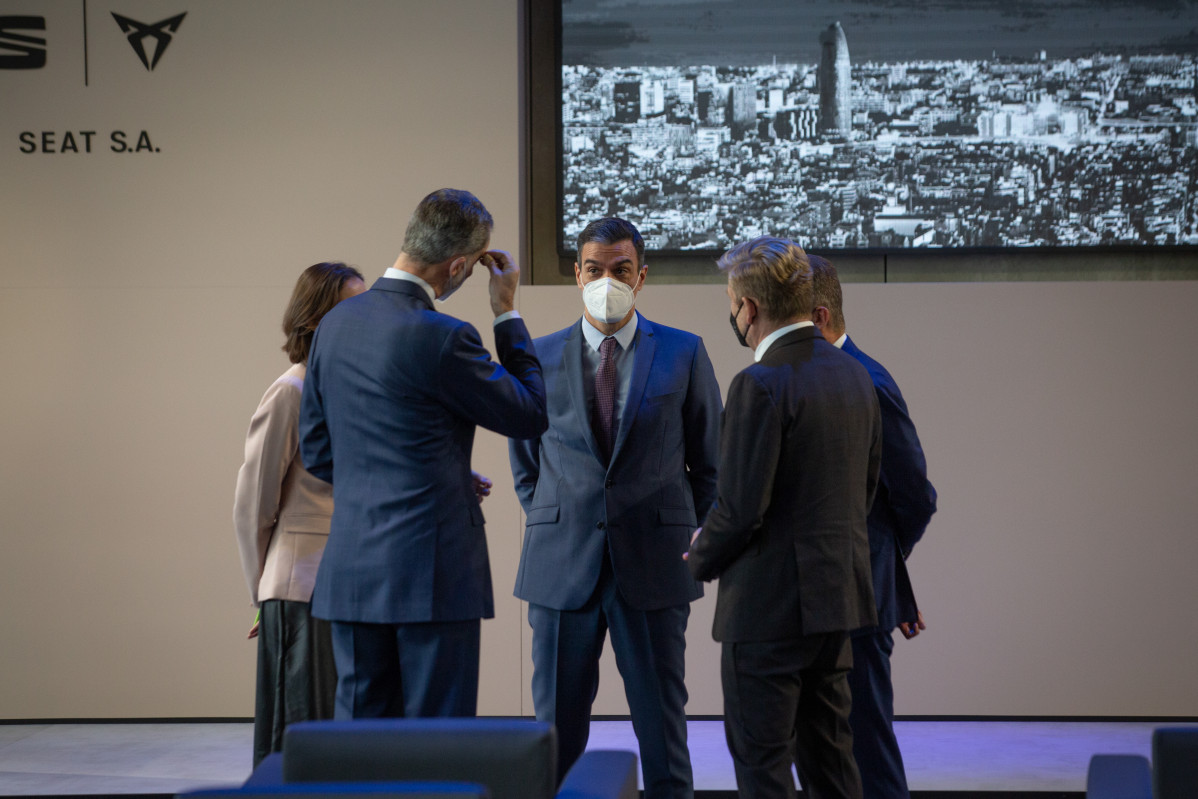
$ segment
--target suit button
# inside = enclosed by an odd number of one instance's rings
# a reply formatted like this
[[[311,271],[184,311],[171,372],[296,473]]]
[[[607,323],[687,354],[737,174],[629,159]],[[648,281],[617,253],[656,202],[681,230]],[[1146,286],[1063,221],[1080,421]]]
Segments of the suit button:
[[[610,488],[614,485],[614,481],[608,478],[605,482],[605,486],[606,488]]]
[[[606,523],[601,521],[597,523],[597,528],[601,530],[605,529],[606,525],[604,524]]]

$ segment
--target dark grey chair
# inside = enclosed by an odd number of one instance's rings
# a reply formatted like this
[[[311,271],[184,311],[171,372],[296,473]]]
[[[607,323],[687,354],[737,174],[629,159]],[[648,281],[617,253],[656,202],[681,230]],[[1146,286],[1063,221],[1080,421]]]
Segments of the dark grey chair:
[[[1198,727],[1163,727],[1154,730],[1152,743],[1153,755],[1153,788],[1156,799],[1193,799],[1198,796]]]
[[[390,782],[322,783],[304,783],[263,785],[255,787],[244,787],[204,789],[178,794],[176,799],[490,799],[489,791],[484,786],[476,784],[448,782]]]
[[[284,736],[283,752],[265,758],[243,787],[254,790],[266,786],[292,786],[308,783],[355,783],[393,781],[447,781],[483,784],[494,799],[603,799],[637,799],[636,754],[629,752],[599,751],[584,753],[559,787],[554,783],[557,770],[557,741],[553,725],[525,720],[464,718],[390,719],[302,722],[289,726]]]
[[[1152,740],[1152,765],[1145,757],[1138,755],[1095,755],[1091,758],[1087,778],[1086,799],[1195,799],[1198,795],[1198,727],[1162,727],[1154,730]]]

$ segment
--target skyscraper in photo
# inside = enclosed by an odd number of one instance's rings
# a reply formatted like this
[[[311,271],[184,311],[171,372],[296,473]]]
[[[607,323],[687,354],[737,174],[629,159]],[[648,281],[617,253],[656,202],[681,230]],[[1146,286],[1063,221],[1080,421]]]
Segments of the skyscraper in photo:
[[[821,58],[817,76],[820,98],[820,111],[819,130],[821,134],[849,138],[851,131],[851,69],[846,37],[840,23],[836,21],[820,34]]]
[[[745,133],[755,128],[756,124],[756,87],[748,82],[741,82],[733,85],[729,92],[728,104],[733,138],[739,141]]]

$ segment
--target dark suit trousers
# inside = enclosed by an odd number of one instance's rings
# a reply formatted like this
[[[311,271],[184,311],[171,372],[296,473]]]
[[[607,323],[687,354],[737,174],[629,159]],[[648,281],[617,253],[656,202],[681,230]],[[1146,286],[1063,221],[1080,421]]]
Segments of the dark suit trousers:
[[[630,710],[632,722],[640,750],[645,799],[692,799],[693,778],[686,738],[685,633],[690,608],[688,604],[654,611],[642,611],[629,607],[620,596],[609,566],[605,564],[596,591],[584,606],[578,610],[560,611],[530,603],[529,620],[533,630],[532,650],[534,665],[532,688],[537,720],[556,724],[559,739],[558,782],[584,751],[589,735],[591,708],[599,685],[599,659],[608,629]]]
[[[853,700],[850,718],[854,741],[854,753],[861,775],[865,799],[910,799],[901,753],[893,730],[893,688],[891,679],[890,658],[894,644],[891,632],[871,628],[852,635],[853,668],[848,677]]]
[[[861,782],[853,756],[852,733],[848,724],[851,700],[847,679],[852,662],[848,633],[830,633],[780,641],[723,643],[721,667],[725,714],[725,730],[735,769],[740,799],[786,799],[797,795],[790,765],[795,762],[806,795],[810,799],[861,799]]]
[[[480,631],[479,619],[462,621],[392,624],[331,622],[333,649],[338,675],[335,718],[341,720],[358,718],[475,716],[477,708]]]

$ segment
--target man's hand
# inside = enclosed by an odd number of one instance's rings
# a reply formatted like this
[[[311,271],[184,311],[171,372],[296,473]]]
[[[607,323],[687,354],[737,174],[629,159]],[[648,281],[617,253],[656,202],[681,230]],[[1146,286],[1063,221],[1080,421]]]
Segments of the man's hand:
[[[921,611],[917,611],[917,619],[916,623],[902,622],[898,625],[901,632],[906,639],[911,639],[919,635],[921,631],[926,629],[926,625],[923,618]]]
[[[493,484],[491,480],[476,471],[472,471],[472,483],[474,492],[477,500],[481,503],[485,497],[490,494]]]
[[[702,528],[697,528],[694,532],[691,537],[690,542],[690,546],[692,547],[702,531]],[[689,559],[689,551],[682,554],[682,558],[684,561]]]
[[[253,639],[259,636],[260,623],[259,621],[255,621],[248,633],[247,639]]]
[[[491,250],[484,253],[479,260],[490,272],[489,292],[492,311],[496,316],[514,310],[514,298],[516,289],[519,283],[519,268],[512,259],[509,253],[499,250]]]

